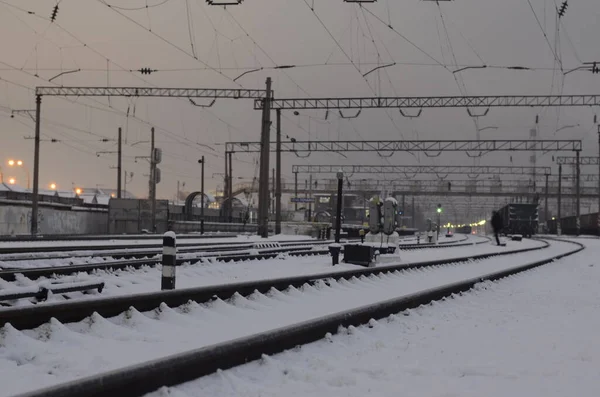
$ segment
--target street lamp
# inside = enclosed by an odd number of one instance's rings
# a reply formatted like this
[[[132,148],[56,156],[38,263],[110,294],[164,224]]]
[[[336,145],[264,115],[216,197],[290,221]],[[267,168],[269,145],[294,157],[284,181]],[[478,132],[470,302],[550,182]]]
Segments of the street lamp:
[[[81,188],[77,188],[76,187],[75,192],[78,196],[83,192]]]
[[[57,189],[57,185],[55,183],[51,183],[49,186],[51,190],[55,190]]]
[[[8,184],[15,185],[16,183],[16,179],[12,177],[10,177],[8,182],[10,183]]]
[[[29,171],[25,166],[24,168],[24,164],[22,160],[14,160],[10,159],[8,160],[8,164],[11,168],[12,167],[16,166],[21,167],[25,170],[27,177],[27,189],[30,189],[30,175]]]

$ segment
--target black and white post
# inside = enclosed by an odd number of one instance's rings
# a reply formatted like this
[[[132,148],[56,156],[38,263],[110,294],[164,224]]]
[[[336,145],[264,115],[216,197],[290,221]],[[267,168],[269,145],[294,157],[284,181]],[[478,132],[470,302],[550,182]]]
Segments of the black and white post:
[[[176,237],[175,232],[169,231],[164,234],[163,239],[162,271],[161,290],[171,290],[175,289],[176,273]]]

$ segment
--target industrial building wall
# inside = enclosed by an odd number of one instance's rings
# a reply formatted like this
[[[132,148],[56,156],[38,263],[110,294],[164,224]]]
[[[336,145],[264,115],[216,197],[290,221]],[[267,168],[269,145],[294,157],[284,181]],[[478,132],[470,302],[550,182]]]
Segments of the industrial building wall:
[[[43,235],[76,234],[106,234],[108,230],[108,220],[106,211],[97,210],[73,209],[69,207],[63,208],[51,206],[44,206],[40,205],[38,215],[38,234]],[[8,203],[0,203],[0,235],[8,236],[11,235],[25,235],[30,233],[31,215],[31,206]]]

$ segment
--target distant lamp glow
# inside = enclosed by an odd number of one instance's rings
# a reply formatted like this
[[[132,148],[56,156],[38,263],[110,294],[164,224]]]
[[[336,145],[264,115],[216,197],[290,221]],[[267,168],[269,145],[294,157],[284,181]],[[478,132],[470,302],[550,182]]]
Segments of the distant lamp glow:
[[[51,190],[55,190],[57,189],[57,185],[55,183],[51,183],[49,186]]]
[[[9,166],[13,166],[15,165],[15,161],[11,159],[12,160],[8,160],[8,164]]]
[[[18,159],[17,164],[18,166],[22,166],[23,165],[23,161],[19,160]]]
[[[113,198],[115,198],[116,194],[115,196],[115,193],[111,193],[111,195],[109,195]]]
[[[554,217],[552,217],[553,222],[555,220],[557,219]]]
[[[11,177],[10,179],[9,177],[9,184],[14,185],[16,184],[16,179]]]
[[[82,193],[82,189],[80,188],[76,188],[75,191],[76,194],[79,195]]]

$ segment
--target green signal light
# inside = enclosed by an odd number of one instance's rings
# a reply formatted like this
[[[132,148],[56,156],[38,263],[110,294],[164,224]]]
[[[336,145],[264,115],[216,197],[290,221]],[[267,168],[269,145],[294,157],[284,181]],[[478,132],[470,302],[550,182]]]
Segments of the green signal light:
[[[437,213],[442,213],[442,208],[437,208]]]

